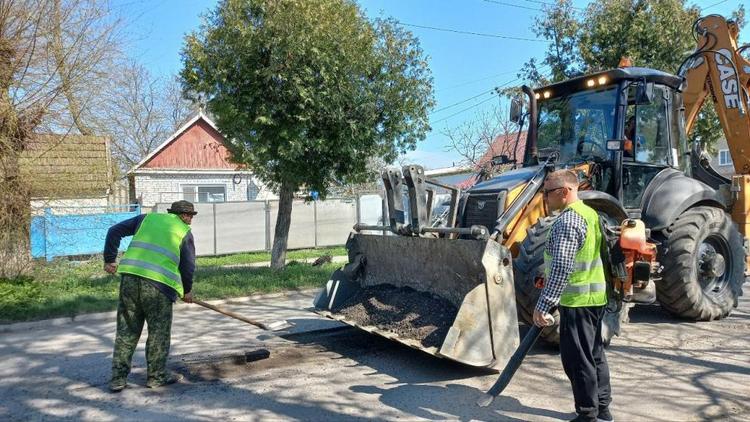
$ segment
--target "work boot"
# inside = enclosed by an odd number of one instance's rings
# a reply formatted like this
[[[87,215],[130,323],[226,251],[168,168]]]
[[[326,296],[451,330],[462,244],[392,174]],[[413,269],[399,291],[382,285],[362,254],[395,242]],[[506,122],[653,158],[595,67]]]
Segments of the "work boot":
[[[597,418],[597,422],[614,422],[614,419],[608,408],[600,408],[598,414]]]
[[[183,380],[185,378],[180,374],[173,374],[168,375],[165,379],[149,379],[145,385],[149,388],[156,388],[177,383]]]
[[[113,378],[109,383],[109,390],[114,393],[122,391],[123,389],[127,387],[127,383],[126,378]]]

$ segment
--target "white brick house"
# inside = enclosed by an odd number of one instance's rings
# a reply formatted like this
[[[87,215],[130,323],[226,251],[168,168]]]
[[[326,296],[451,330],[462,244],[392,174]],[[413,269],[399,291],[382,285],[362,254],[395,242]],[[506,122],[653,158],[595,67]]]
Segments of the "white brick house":
[[[210,118],[202,113],[198,113],[150,154],[128,172],[129,186],[131,202],[137,202],[146,207],[152,207],[158,203],[170,203],[178,200],[185,199],[195,203],[240,201],[274,199],[275,195],[267,189],[248,171],[229,161],[229,153],[223,143],[224,139]]]
[[[735,172],[731,156],[726,139],[723,135],[717,142],[716,148],[717,150],[717,154],[711,157],[711,166],[720,174],[729,178],[736,173]]]

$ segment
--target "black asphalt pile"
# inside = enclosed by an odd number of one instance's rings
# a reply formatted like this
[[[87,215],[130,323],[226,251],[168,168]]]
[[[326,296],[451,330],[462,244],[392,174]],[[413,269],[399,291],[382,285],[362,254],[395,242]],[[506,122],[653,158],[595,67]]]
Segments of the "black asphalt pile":
[[[440,347],[457,314],[457,308],[445,299],[406,287],[400,288],[390,285],[379,285],[365,288],[343,303],[334,312],[341,314],[361,325],[368,325],[373,326],[396,333],[401,338],[419,340],[424,347]]]

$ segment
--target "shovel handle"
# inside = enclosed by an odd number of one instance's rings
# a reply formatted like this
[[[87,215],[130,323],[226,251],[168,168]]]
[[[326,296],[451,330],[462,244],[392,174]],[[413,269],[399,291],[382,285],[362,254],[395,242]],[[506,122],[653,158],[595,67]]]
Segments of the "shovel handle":
[[[218,306],[213,305],[197,299],[193,299],[193,303],[195,303],[199,305],[235,319],[239,320],[265,330],[269,330],[269,328],[264,324],[260,322],[256,321],[250,319],[237,314],[218,307]]]
[[[529,351],[537,340],[543,330],[535,325],[532,325],[515,352],[511,357],[495,384],[490,389],[477,403],[481,407],[489,406],[492,402],[508,385]]]

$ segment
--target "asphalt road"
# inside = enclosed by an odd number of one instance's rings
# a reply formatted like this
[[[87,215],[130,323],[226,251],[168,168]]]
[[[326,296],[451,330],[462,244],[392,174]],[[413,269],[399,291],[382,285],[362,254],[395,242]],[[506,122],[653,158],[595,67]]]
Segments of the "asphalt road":
[[[186,382],[159,390],[145,389],[144,335],[136,355],[129,388],[116,395],[106,391],[114,331],[114,317],[110,315],[67,324],[41,323],[23,326],[0,327],[0,420],[139,420],[352,420],[363,419],[396,420],[435,419],[527,421],[567,420],[574,416],[571,392],[556,352],[543,347],[535,347],[502,397],[483,410],[473,403],[494,381],[497,376],[439,359],[377,337],[324,320],[307,311],[313,296],[312,292],[235,301],[223,305],[237,313],[269,321],[286,318],[296,326],[278,337],[194,305],[177,306],[173,328],[171,367],[187,376]],[[612,372],[613,398],[612,410],[616,420],[750,420],[750,286],[746,286],[740,306],[731,317],[721,321],[694,323],[674,320],[655,306],[635,308],[631,313],[631,321],[607,352]],[[270,358],[241,364],[247,353],[269,350]]]

